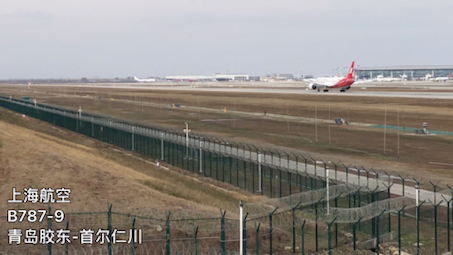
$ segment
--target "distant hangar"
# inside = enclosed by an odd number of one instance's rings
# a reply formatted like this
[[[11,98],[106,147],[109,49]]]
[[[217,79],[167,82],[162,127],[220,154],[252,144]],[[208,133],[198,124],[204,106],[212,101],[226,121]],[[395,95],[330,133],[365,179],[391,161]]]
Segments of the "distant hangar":
[[[250,80],[250,76],[247,74],[214,74],[209,76],[203,75],[192,75],[180,76],[182,75],[174,76],[167,76],[166,75],[165,80],[172,81],[201,81],[199,82],[206,81],[246,81]]]
[[[448,74],[453,72],[453,65],[423,65],[417,66],[397,66],[375,67],[356,67],[355,72],[356,79],[372,79],[378,77],[389,77],[394,78],[407,77],[408,80],[417,80],[431,78],[440,77],[444,77],[448,76]]]

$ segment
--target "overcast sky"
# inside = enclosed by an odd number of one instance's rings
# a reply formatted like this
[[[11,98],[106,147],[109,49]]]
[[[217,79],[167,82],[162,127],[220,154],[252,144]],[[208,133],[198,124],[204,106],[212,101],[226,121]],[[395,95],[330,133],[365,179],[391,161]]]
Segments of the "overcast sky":
[[[25,78],[40,78],[121,77],[134,76],[143,77],[185,74],[210,74],[216,72],[237,72],[261,75],[273,73],[314,74],[335,74],[337,66],[341,72],[355,60],[357,65],[365,67],[395,65],[453,65],[453,0],[416,1],[410,0],[335,0],[316,1],[288,0],[130,0],[79,0],[75,1],[55,0],[2,0],[0,12],[0,79]]]

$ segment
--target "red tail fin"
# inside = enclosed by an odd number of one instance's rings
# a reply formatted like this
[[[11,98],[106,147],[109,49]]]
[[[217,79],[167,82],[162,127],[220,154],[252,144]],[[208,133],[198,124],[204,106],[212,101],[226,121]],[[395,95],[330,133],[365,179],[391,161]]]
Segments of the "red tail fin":
[[[355,61],[353,61],[348,74],[347,78],[353,78],[354,69],[354,65]]]
[[[452,75],[452,73],[449,73],[448,78],[450,79]]]

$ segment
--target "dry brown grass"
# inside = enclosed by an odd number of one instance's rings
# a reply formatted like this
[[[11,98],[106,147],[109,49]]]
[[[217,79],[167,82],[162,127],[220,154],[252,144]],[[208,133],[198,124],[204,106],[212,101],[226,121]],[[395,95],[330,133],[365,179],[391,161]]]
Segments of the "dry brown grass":
[[[329,126],[318,122],[316,138],[315,124],[307,122],[288,121],[281,119],[243,116],[227,113],[154,107],[108,99],[113,98],[164,104],[169,105],[173,103],[219,109],[223,108],[260,113],[265,110],[269,113],[324,119],[328,119],[330,106],[330,119],[341,117],[351,122],[384,124],[384,114],[387,107],[387,125],[397,125],[397,110],[399,110],[399,126],[420,127],[425,120],[429,123],[429,128],[436,130],[453,130],[453,100],[356,97],[320,95],[287,95],[196,92],[137,90],[130,89],[38,87],[28,90],[24,87],[2,87],[0,93],[18,96],[32,96],[43,102],[77,108],[80,104],[87,111],[111,115],[122,119],[137,120],[151,124],[157,124],[171,128],[182,128],[182,123],[189,122],[192,129],[200,133],[221,136],[227,139],[239,142],[246,142],[267,147],[276,147],[286,151],[297,150],[317,158],[361,166],[420,177],[431,174],[433,179],[453,180],[449,174],[453,160],[449,155],[453,145],[451,137],[444,136],[426,137],[415,136],[407,132],[400,132],[400,158],[397,157],[397,132],[387,130],[385,155],[383,150],[384,140],[383,130],[351,126],[342,127],[330,126],[331,138],[329,142]],[[238,119],[237,121],[203,121],[203,119]],[[101,97],[101,100],[95,100],[91,97],[80,97],[87,95]],[[56,96],[51,93],[71,95],[72,96]]]
[[[226,206],[230,203],[235,203],[240,199],[252,198],[241,191],[223,183],[224,189],[214,188],[212,184],[199,179],[195,176],[184,175],[183,171],[158,169],[153,165],[135,159],[129,155],[120,151],[114,151],[109,146],[93,141],[88,142],[91,146],[79,144],[66,140],[6,123],[1,120],[0,125],[0,139],[3,143],[0,156],[2,162],[10,161],[8,164],[2,164],[1,173],[0,199],[4,201],[10,199],[13,186],[21,190],[27,187],[40,188],[44,187],[61,188],[71,188],[71,203],[60,205],[65,212],[94,211],[105,211],[107,202],[113,204],[116,211],[129,212],[136,208],[142,209],[182,210],[187,212],[204,211],[208,214],[218,216],[218,207]],[[14,206],[3,203],[0,208],[3,212],[10,207],[36,207],[29,204],[22,204]],[[27,118],[18,121],[33,125],[37,120]],[[80,135],[75,134],[80,141],[89,139],[84,138]],[[2,119],[9,113],[2,109]],[[72,133],[60,129],[57,132]],[[38,207],[46,207],[38,204]],[[44,124],[47,128],[51,126]]]

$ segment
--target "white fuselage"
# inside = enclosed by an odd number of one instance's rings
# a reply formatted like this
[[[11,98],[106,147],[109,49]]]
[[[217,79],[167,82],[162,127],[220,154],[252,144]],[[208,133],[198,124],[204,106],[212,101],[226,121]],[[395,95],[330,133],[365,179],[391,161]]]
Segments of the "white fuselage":
[[[341,80],[345,78],[343,77],[321,77],[319,78],[307,80],[309,82],[318,85],[328,86],[332,86],[338,83]]]
[[[139,79],[136,77],[134,77],[134,81],[141,83],[145,83],[156,82],[156,79]]]
[[[438,77],[433,80],[435,81],[447,81],[450,79],[447,77]]]

